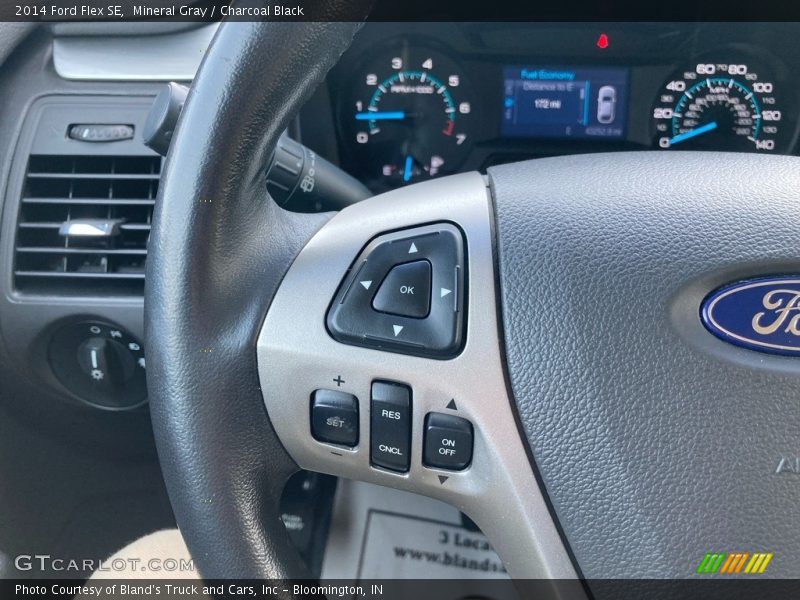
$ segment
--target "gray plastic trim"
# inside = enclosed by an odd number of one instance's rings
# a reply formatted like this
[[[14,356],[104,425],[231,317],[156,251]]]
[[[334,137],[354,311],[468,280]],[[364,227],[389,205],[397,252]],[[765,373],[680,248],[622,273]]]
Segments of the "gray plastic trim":
[[[219,24],[212,24],[187,31],[175,32],[164,35],[136,36],[104,36],[56,37],[53,42],[53,59],[56,72],[64,79],[80,80],[135,81],[192,81]]]
[[[504,379],[498,323],[489,192],[483,178],[475,172],[432,181],[383,194],[343,210],[319,231],[295,260],[274,299],[259,336],[257,352],[261,385],[270,419],[283,445],[301,468],[410,491],[445,501],[469,515],[490,539],[512,577],[573,579],[577,577],[538,485],[518,431]],[[451,360],[435,360],[340,344],[331,338],[325,328],[325,314],[346,272],[364,245],[372,238],[384,232],[442,221],[454,222],[464,231],[467,247],[467,316],[466,341],[462,354]],[[375,378],[402,382],[412,387],[412,439],[410,471],[403,475],[370,467],[369,455],[370,385]],[[421,457],[424,415],[432,411],[455,414],[470,419],[476,432],[472,465],[461,473],[423,467]],[[319,388],[338,389],[357,395],[360,402],[360,443],[354,450],[319,442],[311,437],[309,410],[311,392]],[[457,413],[445,407],[454,398]],[[346,381],[338,388],[333,380],[339,376]]]

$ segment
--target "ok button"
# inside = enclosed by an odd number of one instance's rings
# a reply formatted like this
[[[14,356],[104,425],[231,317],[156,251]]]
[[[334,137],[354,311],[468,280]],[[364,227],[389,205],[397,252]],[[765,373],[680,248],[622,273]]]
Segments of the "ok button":
[[[376,311],[402,316],[416,318],[423,318],[427,316],[430,310],[431,264],[426,260],[420,260],[394,266],[385,277],[373,301],[373,307]]]

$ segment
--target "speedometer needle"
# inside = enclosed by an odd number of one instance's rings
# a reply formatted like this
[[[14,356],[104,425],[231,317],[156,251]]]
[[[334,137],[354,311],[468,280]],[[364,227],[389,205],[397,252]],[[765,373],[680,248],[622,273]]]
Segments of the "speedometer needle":
[[[677,135],[673,137],[669,140],[670,145],[674,145],[683,141],[693,138],[711,131],[717,128],[717,124],[715,120],[702,126],[696,128]]]
[[[377,120],[400,120],[405,119],[406,116],[404,111],[387,111],[383,112],[360,112],[355,114],[355,119],[361,121],[368,120],[366,121]]]

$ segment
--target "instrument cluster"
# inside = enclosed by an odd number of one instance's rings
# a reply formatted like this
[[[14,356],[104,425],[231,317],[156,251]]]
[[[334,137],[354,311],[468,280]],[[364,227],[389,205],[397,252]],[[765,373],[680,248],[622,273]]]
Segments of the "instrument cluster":
[[[800,53],[770,28],[781,24],[744,27],[740,24],[621,24],[611,32],[599,25],[495,24],[415,24],[405,31],[401,24],[369,24],[361,44],[357,42],[329,79],[329,90],[341,165],[377,192],[430,178],[533,157],[590,152],[650,149],[660,151],[703,150],[788,154],[794,151],[798,130],[798,89],[794,78],[800,74]]]

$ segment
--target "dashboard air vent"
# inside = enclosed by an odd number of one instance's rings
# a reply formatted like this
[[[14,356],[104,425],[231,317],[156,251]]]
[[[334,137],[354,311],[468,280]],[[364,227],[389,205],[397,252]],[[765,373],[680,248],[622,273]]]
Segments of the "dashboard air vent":
[[[70,295],[142,295],[147,244],[160,174],[161,158],[157,156],[88,156],[34,155],[29,158],[20,207],[15,250],[15,287],[24,293]]]

